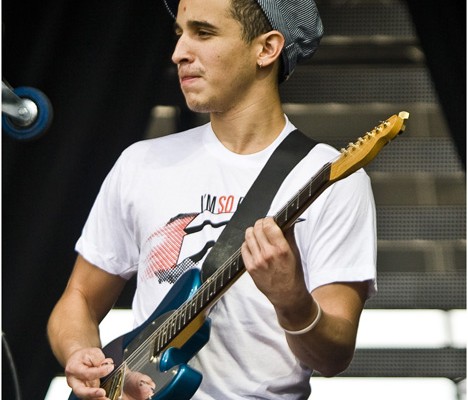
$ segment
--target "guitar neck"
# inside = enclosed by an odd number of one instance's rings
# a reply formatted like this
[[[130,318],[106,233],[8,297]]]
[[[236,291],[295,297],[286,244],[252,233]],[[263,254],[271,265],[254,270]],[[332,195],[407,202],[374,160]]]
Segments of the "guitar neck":
[[[274,218],[279,227],[284,231],[291,227],[299,217],[325,189],[329,187],[333,183],[330,179],[331,163],[326,163],[313,178],[309,180],[287,204],[276,214]]]
[[[159,352],[168,346],[182,330],[190,324],[197,317],[215,304],[216,302],[233,283],[242,275],[245,269],[239,248],[235,253],[218,268],[200,287],[191,298],[187,301],[164,322],[159,328],[161,339],[156,341],[158,344],[155,350]],[[330,169],[331,164],[327,163],[304,187],[273,217],[283,231],[284,231],[294,224],[297,219],[314,200],[332,183],[329,179]]]
[[[186,363],[206,342],[209,336],[209,327],[205,320],[209,310],[244,272],[245,268],[239,248],[198,287],[201,279],[198,271],[190,270],[178,281],[147,322],[134,331],[111,342],[113,352],[117,346],[117,356],[125,360],[104,381],[102,385],[113,399],[121,398],[126,370],[144,372],[157,370],[164,392],[168,388],[164,385],[169,384],[171,393],[179,392],[174,389],[173,374],[177,374],[177,385],[181,382],[195,391],[198,386],[192,384],[200,380],[202,376],[189,368],[179,369],[177,365]],[[290,228],[301,215],[326,189],[339,180],[343,179],[369,163],[383,147],[405,129],[404,121],[410,116],[406,111],[392,116],[346,148],[341,150],[341,155],[321,168],[274,217],[279,227],[284,231]],[[174,292],[182,293],[179,298]],[[127,348],[121,349],[123,343]]]
[[[208,309],[212,307],[230,286],[241,276],[245,269],[241,255],[240,248],[208,278],[198,289],[189,300],[184,303],[175,311],[170,316],[155,332],[155,354],[160,352],[170,345],[173,340],[199,316],[207,313]]]
[[[340,157],[324,165],[273,218],[284,232],[291,227],[299,217],[323,191],[337,181],[345,178],[370,162],[386,144],[404,130],[404,122],[410,115],[406,112],[402,112],[398,115],[394,115],[369,132],[355,143],[350,143],[347,149],[342,149]],[[165,321],[156,332],[160,337],[157,341],[156,351],[163,350],[195,319],[201,314],[207,311],[242,274],[245,269],[239,248],[205,281],[189,300],[188,300]]]

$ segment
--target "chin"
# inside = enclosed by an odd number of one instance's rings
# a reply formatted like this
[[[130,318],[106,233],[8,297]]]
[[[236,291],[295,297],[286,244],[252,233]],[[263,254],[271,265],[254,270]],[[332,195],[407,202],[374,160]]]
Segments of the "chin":
[[[193,93],[184,93],[185,98],[187,106],[191,111],[199,113],[213,113],[222,112],[226,110],[226,103],[218,100],[216,96],[201,96],[197,94]]]
[[[186,101],[187,106],[191,111],[199,113],[209,113],[213,112],[213,108],[210,104],[192,101]]]

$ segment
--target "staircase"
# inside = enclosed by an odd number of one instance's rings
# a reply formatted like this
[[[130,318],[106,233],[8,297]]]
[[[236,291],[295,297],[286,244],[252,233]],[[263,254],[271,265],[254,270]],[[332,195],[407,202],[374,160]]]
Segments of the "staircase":
[[[466,308],[466,194],[465,173],[443,115],[405,3],[398,0],[375,1],[367,0],[316,0],[325,28],[325,36],[317,53],[308,64],[300,66],[290,80],[282,86],[282,96],[286,111],[297,127],[315,138],[340,148],[345,146],[389,116],[403,110],[410,112],[405,133],[392,142],[366,169],[371,178],[377,207],[379,294],[367,303],[366,309],[373,310],[440,310],[447,318],[436,322],[450,325],[449,312]],[[391,348],[358,348],[353,362],[343,377],[366,378],[447,378],[455,388],[455,398],[465,398],[466,344],[454,344],[449,338],[443,347]],[[406,336],[409,326],[393,326],[395,335]],[[421,394],[413,398],[430,398]],[[333,387],[334,379],[327,384]]]

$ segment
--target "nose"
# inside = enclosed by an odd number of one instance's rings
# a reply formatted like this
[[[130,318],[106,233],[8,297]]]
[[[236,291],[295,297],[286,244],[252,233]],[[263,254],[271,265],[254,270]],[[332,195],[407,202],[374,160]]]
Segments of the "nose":
[[[185,63],[190,62],[193,58],[189,49],[188,38],[183,34],[179,36],[172,55],[172,62],[178,65]]]

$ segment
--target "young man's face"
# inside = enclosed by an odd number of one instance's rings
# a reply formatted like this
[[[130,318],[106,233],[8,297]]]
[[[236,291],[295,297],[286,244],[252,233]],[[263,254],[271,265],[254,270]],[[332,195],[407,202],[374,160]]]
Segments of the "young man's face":
[[[178,65],[180,84],[189,108],[198,112],[223,113],[243,105],[251,94],[250,88],[255,77],[256,69],[256,55],[261,51],[255,41],[251,45],[242,40],[240,23],[232,18],[229,11],[230,0],[180,0],[176,23],[176,33],[179,38],[172,57],[173,62]]]

